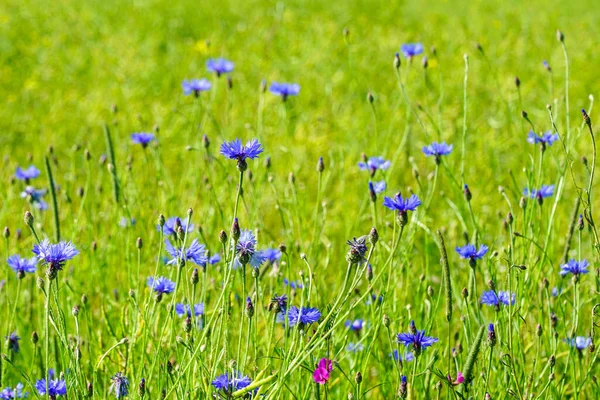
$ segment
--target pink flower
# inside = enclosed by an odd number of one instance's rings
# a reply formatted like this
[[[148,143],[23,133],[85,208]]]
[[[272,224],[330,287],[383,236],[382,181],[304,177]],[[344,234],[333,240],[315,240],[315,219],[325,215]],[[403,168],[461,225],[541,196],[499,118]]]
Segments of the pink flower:
[[[322,358],[319,362],[313,374],[313,379],[316,383],[320,384],[324,384],[328,381],[330,377],[330,373],[333,368],[332,361],[326,358]]]
[[[462,372],[459,371],[457,375],[457,376],[456,380],[452,381],[452,379],[450,375],[447,376],[448,380],[451,384],[451,385],[456,386],[463,383],[465,380],[464,376],[463,376]]]

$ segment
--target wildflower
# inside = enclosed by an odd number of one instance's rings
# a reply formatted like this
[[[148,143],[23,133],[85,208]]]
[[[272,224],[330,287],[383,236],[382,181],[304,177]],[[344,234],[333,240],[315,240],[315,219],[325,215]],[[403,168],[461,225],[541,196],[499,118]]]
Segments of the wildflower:
[[[404,375],[401,376],[401,381],[399,390],[399,394],[401,398],[406,398],[408,392],[407,391],[407,377]]]
[[[171,217],[166,220],[162,229],[164,235],[169,236],[177,233],[176,230],[177,226],[181,226],[184,232],[189,232],[187,233],[193,232],[194,227],[194,223],[190,223],[188,227],[185,222],[178,217]],[[161,226],[157,224],[157,228],[160,233],[161,230]]]
[[[387,160],[380,156],[372,156],[365,162],[359,162],[358,165],[359,169],[364,170],[370,171],[372,177],[377,170],[387,170],[391,165],[391,161]]]
[[[419,355],[422,350],[438,342],[438,338],[430,337],[426,336],[424,330],[417,330],[416,333],[398,333],[397,338],[398,343],[402,343],[407,347],[412,346],[415,353],[415,355]]]
[[[385,191],[387,186],[385,181],[381,181],[377,182],[373,182],[369,181],[369,191],[376,194],[379,194]]]
[[[120,398],[128,396],[129,391],[129,380],[122,373],[118,372],[111,379],[111,385],[109,389],[109,393],[113,393],[116,398]]]
[[[569,339],[570,338],[563,339],[563,342],[567,343],[569,346],[574,347],[578,350],[580,350],[580,351],[585,349],[592,343],[592,339],[589,337],[577,336],[577,337]]]
[[[398,211],[398,223],[402,226],[406,225],[408,220],[407,211],[414,211],[418,206],[422,204],[418,197],[414,193],[408,198],[404,199],[399,192],[392,198],[388,197],[384,197],[383,205],[391,210]]]
[[[147,281],[147,285],[156,293],[156,299],[158,303],[164,294],[169,294],[173,292],[175,288],[175,283],[171,281],[165,277],[160,277],[156,278],[152,277],[148,277]]]
[[[179,249],[174,247],[173,246],[167,238],[165,242],[167,252],[173,258],[167,262],[167,265],[174,265],[179,262],[184,265],[185,265],[188,259],[197,265],[201,266],[205,266],[208,261],[207,254],[206,256],[207,251],[204,245],[200,244],[197,239],[194,239],[188,248],[184,250],[183,248]]]
[[[358,332],[362,330],[365,324],[365,321],[361,319],[357,319],[353,321],[348,319],[345,323],[345,327],[346,327],[353,331]]]
[[[234,159],[238,160],[238,163],[243,162],[248,158],[250,159],[254,159],[258,158],[263,151],[262,145],[258,141],[257,139],[253,139],[247,142],[244,147],[240,139],[236,139],[231,142],[225,142],[221,145],[220,152],[225,157],[230,159]]]
[[[464,376],[463,376],[462,372],[459,371],[457,375],[457,376],[456,380],[453,381],[451,376],[448,374],[447,378],[449,382],[452,386],[456,386],[464,382],[465,380]]]
[[[46,189],[36,189],[31,186],[26,186],[23,192],[20,193],[20,197],[28,200],[30,204],[31,204],[36,208],[43,211],[48,209],[48,205],[46,201],[42,200],[46,193]]]
[[[199,96],[200,92],[210,90],[211,88],[211,83],[203,78],[201,79],[184,80],[182,83],[183,90],[185,95],[189,95],[194,92],[195,98]]]
[[[15,174],[16,179],[21,180],[28,182],[32,179],[37,178],[40,174],[40,172],[35,166],[31,165],[28,168],[24,169],[20,167],[17,167]]]
[[[272,265],[278,262],[281,258],[282,254],[280,250],[273,248],[270,248],[260,251],[260,253],[264,260]]]
[[[400,49],[405,58],[409,58],[410,59],[415,56],[422,54],[424,50],[423,45],[420,43],[407,43],[402,45]]]
[[[316,383],[321,384],[325,384],[329,380],[331,372],[333,368],[333,364],[331,360],[326,358],[322,358],[319,362],[316,369],[313,373],[313,379]]]
[[[496,293],[493,289],[482,293],[481,300],[480,299],[481,304],[485,304],[491,306],[499,307],[500,304],[507,305],[511,304],[515,303],[516,296],[513,292],[511,296],[507,291],[500,291]]]
[[[254,314],[254,306],[250,297],[248,296],[246,299],[246,304],[245,313],[248,318],[252,318]]]
[[[281,96],[282,100],[285,101],[290,96],[297,96],[300,91],[300,85],[295,83],[284,83],[272,82],[268,90],[273,94]]]
[[[284,285],[288,286],[292,289],[302,289],[303,287],[303,285],[301,281],[291,281],[286,278],[284,278],[283,281]]]
[[[24,386],[22,383],[18,383],[15,387],[16,388],[7,387],[1,390],[0,393],[0,399],[3,400],[9,400],[21,398],[26,398],[28,395],[28,393],[23,393]]]
[[[346,259],[350,264],[364,263],[366,260],[365,256],[368,249],[366,245],[366,238],[362,237],[358,239],[354,238],[352,240],[348,240],[347,243],[350,247],[350,248],[347,254]]]
[[[266,260],[261,253],[262,252],[256,251],[256,247],[257,241],[254,235],[250,230],[245,229],[241,231],[241,233],[236,248],[237,260],[240,264],[245,265],[249,263],[253,268],[258,268]]]
[[[550,131],[543,133],[538,136],[534,131],[530,131],[527,138],[527,142],[531,144],[541,144],[543,148],[550,146],[559,139],[558,133],[553,133]]]
[[[8,265],[12,268],[20,279],[24,277],[26,273],[35,273],[38,260],[35,256],[29,259],[23,258],[19,255],[11,255],[7,260]]]
[[[562,293],[562,288],[554,287],[553,287],[551,291],[551,295],[554,297],[558,297],[558,295]]]
[[[35,387],[38,392],[40,396],[48,395],[52,399],[56,399],[57,396],[66,396],[67,392],[66,383],[64,379],[54,379],[54,372],[51,368],[48,372],[48,379],[42,378],[36,382]]]
[[[480,245],[479,251],[473,244],[468,244],[461,247],[456,246],[456,251],[460,256],[460,257],[464,259],[468,259],[471,266],[474,267],[477,260],[482,259],[488,250],[488,246],[484,245]]]
[[[214,59],[209,59],[206,64],[207,70],[210,72],[215,72],[218,78],[222,74],[229,73],[233,71],[234,67],[234,63],[226,59],[222,58],[218,58]]]
[[[153,133],[143,132],[136,132],[131,135],[132,142],[136,144],[140,144],[143,148],[146,148],[151,142],[155,140],[155,136]]]
[[[400,354],[398,350],[394,350],[394,351],[390,353],[390,357],[399,362],[410,362],[414,360],[414,356],[412,352],[406,352],[402,355]]]
[[[564,276],[570,273],[577,277],[578,275],[582,274],[586,274],[589,272],[587,268],[589,264],[587,260],[577,261],[571,258],[567,264],[563,264],[561,267],[560,276]]]
[[[347,351],[351,353],[355,353],[364,349],[364,345],[361,343],[349,343],[346,348]]]
[[[177,303],[175,307],[175,311],[178,316],[181,317],[185,316],[190,317],[192,316],[191,307],[189,304]],[[194,316],[198,316],[203,315],[204,311],[204,304],[202,303],[198,303],[193,306],[194,310]]]
[[[439,164],[441,156],[447,155],[451,153],[453,149],[453,145],[449,145],[444,142],[440,143],[435,142],[430,145],[422,148],[423,153],[427,156],[434,156],[437,164]]]
[[[276,313],[285,312],[287,308],[287,297],[288,296],[284,295],[279,296],[275,295],[275,296],[271,298],[271,300],[269,304],[269,311],[273,311]]]
[[[533,199],[537,199],[538,203],[543,204],[543,198],[551,197],[554,192],[554,185],[543,185],[539,190],[533,189],[530,190],[527,188],[524,189],[523,194],[527,197]]]
[[[303,307],[300,311],[299,307],[291,306],[288,312],[288,316],[289,326],[292,327],[298,324],[302,327],[317,322],[321,316],[321,312],[317,308]]]
[[[14,352],[14,353],[18,353],[20,348],[19,346],[19,342],[20,338],[16,333],[17,332],[13,332],[8,336],[6,336],[7,344],[8,349]]]
[[[488,327],[488,341],[490,345],[492,347],[496,345],[497,339],[494,324],[492,323],[490,323]]]
[[[240,371],[235,374],[226,373],[216,377],[212,382],[213,387],[224,394],[228,398],[232,393],[236,391],[244,388],[250,385],[252,381],[248,376],[243,376]]]
[[[221,261],[221,257],[219,253],[215,253],[215,254],[211,256],[208,260],[208,263],[211,265],[213,265]]]
[[[55,278],[59,270],[62,270],[66,262],[80,253],[71,242],[61,241],[57,244],[53,244],[46,238],[39,244],[35,244],[32,251],[36,254],[39,260],[41,260],[43,265],[47,265],[47,269],[46,273],[51,280]]]

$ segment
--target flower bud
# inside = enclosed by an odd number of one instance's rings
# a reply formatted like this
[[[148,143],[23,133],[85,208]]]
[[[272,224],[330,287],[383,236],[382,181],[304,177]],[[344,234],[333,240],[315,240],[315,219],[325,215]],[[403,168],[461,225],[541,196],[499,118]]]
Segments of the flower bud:
[[[319,159],[317,165],[317,172],[321,173],[323,172],[325,168],[324,164],[323,157],[319,157]]]
[[[231,229],[231,236],[234,241],[237,241],[240,237],[241,231],[240,233],[240,228],[239,223],[237,218],[235,218]]]
[[[24,221],[27,226],[31,228],[33,228],[34,218],[30,211],[26,211],[24,215]]]

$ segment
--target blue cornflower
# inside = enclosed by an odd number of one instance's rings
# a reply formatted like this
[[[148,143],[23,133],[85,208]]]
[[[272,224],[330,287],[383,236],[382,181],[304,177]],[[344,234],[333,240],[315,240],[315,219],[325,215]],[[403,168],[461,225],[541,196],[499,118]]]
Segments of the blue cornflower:
[[[45,189],[36,189],[31,186],[26,186],[26,188],[20,193],[20,197],[29,201],[36,208],[43,211],[48,209],[48,204],[43,200],[43,196],[47,193]]]
[[[347,254],[346,259],[348,262],[353,264],[362,263],[366,262],[366,253],[368,249],[366,243],[365,236],[358,239],[354,238],[352,240],[348,240],[347,243],[350,247],[350,248]]]
[[[291,281],[286,278],[284,278],[283,281],[284,285],[288,286],[292,289],[302,289],[303,287],[303,285],[301,281]]]
[[[538,202],[539,201],[544,198],[553,196],[554,191],[554,185],[544,185],[538,190],[534,189],[530,190],[526,187],[523,192],[524,195],[533,199],[538,199]]]
[[[563,339],[564,342],[580,351],[586,349],[592,342],[591,338],[589,337],[577,336],[578,337],[574,338],[568,339],[570,338]]]
[[[219,75],[232,72],[234,68],[234,63],[226,59],[222,58],[218,58],[214,59],[209,59],[206,64],[207,71],[216,73],[218,77]]]
[[[120,398],[128,396],[129,391],[129,380],[122,373],[118,372],[111,379],[111,385],[109,389],[109,393],[113,393],[116,398]]]
[[[268,248],[261,251],[260,252],[262,257],[264,258],[265,262],[269,262],[270,264],[274,264],[278,262],[281,258],[282,254],[280,250],[273,248]]]
[[[355,353],[364,349],[364,345],[361,343],[353,343],[351,342],[347,344],[346,350],[351,353]]]
[[[352,320],[348,320],[345,322],[345,326],[351,330],[357,332],[361,331],[365,325],[365,321],[361,319],[357,319],[353,321]]]
[[[408,221],[407,211],[414,211],[418,206],[422,204],[419,198],[413,193],[409,198],[404,199],[399,192],[392,198],[385,196],[384,199],[383,205],[391,210],[397,211],[400,225],[404,226]]]
[[[412,346],[414,351],[417,355],[424,349],[438,342],[438,338],[426,336],[424,330],[416,330],[416,333],[398,333],[397,338],[398,343],[402,343],[407,347]]]
[[[274,311],[275,313],[279,313],[284,312],[287,308],[287,297],[288,296],[284,295],[279,296],[275,295],[275,296],[271,298],[271,300],[269,304],[269,311]]]
[[[64,263],[79,254],[79,252],[71,242],[61,241],[57,244],[53,244],[46,238],[39,244],[34,244],[33,252],[43,264],[48,266],[47,274],[50,280],[56,278],[57,272],[63,269]]]
[[[152,277],[148,277],[147,284],[157,295],[161,296],[164,294],[168,294],[173,292],[175,288],[175,283],[171,281],[165,277],[160,277],[156,278]]]
[[[231,142],[224,142],[221,146],[220,153],[227,158],[231,159],[235,159],[239,162],[245,161],[247,158],[254,159],[258,158],[263,151],[262,145],[258,141],[257,139],[253,139],[247,142],[245,147],[242,143],[240,139],[236,139]]]
[[[214,255],[210,256],[209,260],[208,258],[208,263],[211,265],[213,265],[221,261],[221,257],[219,253],[215,253]]]
[[[136,144],[140,144],[143,148],[146,148],[151,142],[155,140],[155,136],[153,133],[143,132],[136,132],[138,133],[133,133],[131,136],[132,142]]]
[[[400,49],[405,58],[411,58],[415,56],[419,55],[423,53],[424,49],[423,45],[420,43],[407,43],[402,45]]]
[[[6,336],[7,344],[8,349],[14,352],[14,353],[18,353],[20,348],[19,344],[19,340],[22,339],[15,333],[17,332],[13,332],[8,336]]]
[[[372,156],[365,162],[359,162],[358,165],[359,169],[369,171],[373,177],[377,170],[387,170],[391,165],[391,161],[387,160],[380,156]]]
[[[299,94],[300,90],[300,85],[295,83],[284,83],[272,82],[268,90],[273,94],[281,96],[284,101],[290,96],[295,96]]]
[[[421,149],[426,156],[434,156],[438,164],[441,156],[447,155],[451,153],[453,149],[453,145],[449,145],[445,142],[440,143],[434,142],[430,146],[425,146]]]
[[[377,182],[373,182],[369,181],[369,189],[370,193],[379,194],[385,191],[387,186],[385,181],[381,181]]]
[[[167,262],[167,265],[175,265],[179,262],[185,265],[188,260],[200,266],[206,266],[208,260],[207,255],[207,251],[204,245],[199,243],[198,239],[194,239],[190,245],[186,250],[175,248],[167,238],[165,241],[166,250],[172,258],[171,260]]]
[[[402,355],[401,356],[399,352],[397,349],[390,353],[390,357],[392,357],[395,361],[404,362],[410,362],[414,360],[414,356],[412,352],[406,352]]]
[[[479,251],[473,244],[468,244],[461,247],[456,246],[456,251],[460,256],[461,258],[469,260],[471,266],[475,266],[476,260],[482,259],[488,251],[488,246],[484,245],[480,245]]]
[[[24,386],[22,383],[18,383],[15,387],[16,388],[7,387],[3,389],[0,392],[0,399],[3,400],[11,400],[21,398],[26,398],[28,395],[28,393],[23,393]]]
[[[35,387],[39,395],[43,396],[47,394],[52,400],[58,396],[64,396],[67,394],[67,390],[66,383],[64,379],[54,379],[54,371],[50,369],[48,373],[48,379],[43,378],[37,381],[36,382]]]
[[[570,273],[576,276],[582,274],[586,274],[589,272],[587,268],[589,264],[587,260],[578,261],[571,259],[568,263],[561,266],[560,276],[564,276]]]
[[[232,374],[226,373],[216,377],[212,382],[213,387],[218,390],[223,392],[227,396],[236,391],[244,388],[248,386],[252,383],[251,379],[247,376],[242,375],[241,371],[236,373],[237,374]]]
[[[29,259],[23,258],[19,255],[11,255],[7,260],[8,265],[13,269],[19,278],[23,278],[26,273],[32,273],[36,272],[36,268],[38,260],[36,256]]]
[[[257,241],[252,231],[246,229],[242,229],[236,248],[236,252],[237,256],[236,261],[243,265],[248,264],[248,263],[254,268],[258,268],[265,260],[261,252],[257,251],[256,248]]]
[[[192,316],[191,308],[192,307],[188,304],[177,303],[175,307],[175,311],[177,315],[181,317],[185,316],[190,317]],[[194,304],[194,315],[197,316],[203,315],[204,311],[204,303]]]
[[[558,134],[554,133],[554,134],[550,131],[544,133],[539,136],[533,131],[530,131],[527,138],[527,142],[531,144],[542,144],[542,146],[549,146],[559,139]]]
[[[16,179],[21,180],[28,182],[32,179],[37,178],[40,174],[40,172],[35,166],[31,165],[28,168],[24,169],[20,167],[17,167],[15,174]]]
[[[500,304],[509,305],[509,297],[510,299],[510,305],[515,303],[516,296],[513,292],[510,296],[508,292],[504,291],[495,292],[494,290],[490,290],[482,293],[481,300],[480,299],[481,304],[485,304],[490,306],[494,306],[498,308]]]
[[[203,78],[201,79],[184,80],[182,83],[183,90],[185,95],[189,95],[193,93],[197,97],[199,96],[200,92],[210,90],[212,85],[208,80]]]
[[[186,222],[178,217],[169,217],[165,222],[163,229],[163,235],[168,236],[176,234],[176,225],[180,225],[185,233],[186,231]],[[194,224],[190,223],[187,227],[187,233],[193,232]],[[160,225],[157,225],[157,229],[160,233],[161,228]]]
[[[318,321],[321,316],[321,312],[316,308],[302,307],[301,311],[298,307],[291,306],[288,312],[288,316],[289,326],[292,327],[299,323],[302,328],[302,326],[309,325]]]

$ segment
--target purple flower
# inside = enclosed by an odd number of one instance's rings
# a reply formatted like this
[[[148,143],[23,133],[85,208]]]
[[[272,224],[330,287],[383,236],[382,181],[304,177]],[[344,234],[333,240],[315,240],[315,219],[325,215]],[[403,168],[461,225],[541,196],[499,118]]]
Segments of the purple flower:
[[[221,146],[220,153],[227,158],[231,159],[235,159],[239,161],[244,161],[248,158],[250,159],[254,159],[258,158],[263,151],[262,145],[258,141],[257,139],[253,139],[247,142],[245,147],[242,143],[240,139],[236,139],[231,142],[224,142]]]
[[[418,206],[422,204],[418,197],[413,194],[408,198],[404,199],[400,193],[398,193],[392,198],[388,197],[384,197],[383,205],[388,208],[392,210],[398,211],[399,214],[406,214],[407,211],[414,211]]]
[[[177,303],[175,307],[175,311],[178,316],[181,317],[185,316],[190,317],[192,316],[191,308],[192,307],[188,304]],[[194,304],[194,314],[195,316],[199,316],[204,314],[204,303]]]
[[[345,322],[345,326],[351,330],[357,332],[361,331],[365,325],[365,321],[361,319],[357,319],[353,321],[352,320],[348,320]]]
[[[138,133],[133,133],[131,136],[132,142],[136,144],[140,144],[143,148],[146,148],[151,142],[155,140],[155,136],[153,133],[143,132],[136,132]]]
[[[208,261],[209,264],[212,265],[216,264],[217,263],[221,260],[221,257],[219,253],[216,253],[210,257]]]
[[[402,45],[400,49],[405,58],[411,58],[418,55],[422,54],[424,50],[423,45],[420,43],[407,43]]]
[[[34,207],[40,210],[48,210],[48,204],[43,200],[43,196],[47,193],[45,189],[36,189],[31,186],[26,186],[23,192],[20,193],[20,198],[27,199],[30,203],[34,205]]]
[[[368,249],[366,243],[365,236],[358,239],[354,238],[352,240],[348,240],[347,243],[350,247],[346,257],[347,261],[353,264],[362,263],[366,262],[366,258],[365,256]]]
[[[244,265],[249,263],[253,268],[258,268],[265,260],[261,252],[256,250],[257,241],[253,233],[250,230],[244,229],[242,231],[236,247],[236,252],[237,256],[236,261],[241,264]]]
[[[14,352],[14,353],[18,353],[19,351],[19,343],[20,337],[15,333],[17,332],[13,332],[8,336],[6,337],[8,349]]]
[[[303,307],[301,309],[297,308],[299,307],[291,306],[288,312],[288,316],[289,326],[292,327],[299,323],[302,328],[302,326],[309,325],[318,321],[321,316],[321,312],[317,308]]]
[[[580,351],[586,349],[592,342],[591,337],[586,337],[578,336],[575,338],[568,339],[563,339],[564,342]]]
[[[500,291],[496,293],[493,289],[482,293],[481,299],[480,300],[481,304],[485,304],[491,306],[499,307],[500,304],[509,305],[509,297],[510,299],[510,304],[515,304],[516,294],[509,295],[509,293],[505,291]]]
[[[401,356],[398,350],[394,350],[391,354],[390,352],[390,357],[394,359],[395,361],[404,362],[410,362],[414,360],[414,356],[412,352],[406,352],[402,355]]]
[[[57,244],[53,244],[46,238],[39,244],[34,244],[32,252],[37,255],[38,259],[41,260],[43,265],[47,265],[48,269],[47,273],[50,279],[55,279],[57,271],[62,270],[65,263],[80,253],[71,242],[61,241]]]
[[[119,372],[111,378],[111,384],[109,389],[109,393],[113,393],[116,398],[120,398],[125,397],[129,394],[129,387],[130,383],[126,376]]]
[[[223,58],[218,58],[214,59],[209,59],[206,64],[207,71],[216,73],[218,77],[219,75],[232,72],[234,68],[234,63],[230,61]]]
[[[554,191],[554,185],[543,185],[539,190],[533,189],[531,191],[527,188],[524,189],[523,193],[524,195],[533,199],[537,199],[539,200],[543,198],[551,197],[553,195]]]
[[[25,277],[25,273],[35,273],[38,260],[36,256],[29,259],[23,258],[19,255],[11,255],[7,260],[8,265],[13,269],[19,278]]]
[[[390,167],[391,163],[389,160],[385,160],[382,156],[372,156],[365,162],[359,162],[358,165],[359,169],[369,171],[372,177],[377,170],[386,170]]]
[[[40,174],[40,172],[35,166],[31,165],[28,168],[24,169],[20,167],[17,167],[15,174],[16,179],[25,181],[27,182],[32,179],[37,178]]]
[[[438,338],[430,337],[426,336],[424,330],[416,330],[416,333],[399,333],[397,336],[397,342],[403,344],[407,347],[412,346],[414,350],[417,354],[424,349],[431,346],[435,343],[438,342]]]
[[[449,145],[445,142],[439,143],[435,142],[430,145],[422,148],[423,153],[427,156],[434,156],[438,162],[441,156],[450,154],[453,149],[453,145]]]
[[[527,139],[527,142],[531,144],[541,144],[544,146],[549,146],[559,139],[558,134],[554,133],[554,134],[550,131],[544,133],[539,136],[533,131],[529,131]]]
[[[273,94],[281,96],[284,101],[290,96],[297,96],[300,91],[300,85],[295,83],[284,83],[272,82],[268,90]]]
[[[261,255],[265,261],[265,262],[269,262],[270,264],[274,264],[280,260],[282,255],[280,250],[273,248],[268,248],[261,251],[260,252]]]
[[[218,390],[224,392],[227,396],[236,391],[244,388],[250,385],[252,381],[248,376],[243,376],[239,371],[235,374],[226,373],[222,375],[216,377],[212,382],[213,387]]]
[[[464,259],[468,259],[474,261],[483,258],[488,251],[488,246],[484,245],[480,245],[479,251],[473,244],[468,244],[461,247],[456,247],[456,251],[460,256],[460,257]]]
[[[1,392],[0,390],[0,399],[3,400],[11,400],[21,398],[26,398],[28,395],[28,393],[23,393],[24,386],[22,383],[18,383],[14,389],[10,387],[3,388]]]
[[[210,90],[211,88],[211,83],[203,78],[201,79],[184,80],[182,83],[183,90],[185,95],[189,95],[193,93],[197,97],[199,96],[200,92]]]
[[[67,393],[66,383],[64,379],[54,379],[54,371],[49,369],[48,377],[47,379],[43,378],[37,381],[35,387],[39,395],[43,396],[47,394],[52,400],[58,396],[65,396]]]
[[[275,296],[271,298],[271,300],[269,304],[269,311],[274,311],[277,313],[284,312],[287,308],[287,297],[288,296],[284,295],[279,296],[275,295]]]
[[[175,288],[175,283],[171,281],[167,278],[162,276],[157,278],[152,277],[148,277],[147,284],[157,295],[168,294],[173,292]]]
[[[168,236],[175,234],[176,225],[180,225],[185,233],[186,231],[186,222],[178,217],[169,217],[165,222],[163,229],[163,235]],[[191,222],[187,228],[187,233],[193,232],[194,226]],[[160,233],[161,228],[160,225],[157,225],[157,229]]]
[[[571,259],[568,263],[561,266],[560,276],[564,276],[570,273],[576,276],[582,274],[586,274],[589,272],[587,268],[589,264],[587,260],[578,261]]]
[[[373,182],[369,181],[369,191],[376,194],[379,194],[385,191],[387,186],[386,187],[386,182],[382,180],[382,181],[377,182]]]
[[[175,265],[179,262],[183,262],[184,266],[189,260],[197,265],[202,266],[206,266],[208,260],[207,255],[207,251],[204,245],[200,244],[197,239],[194,239],[188,248],[184,251],[180,249],[175,248],[167,238],[165,242],[167,252],[173,258],[167,262],[167,265]]]

